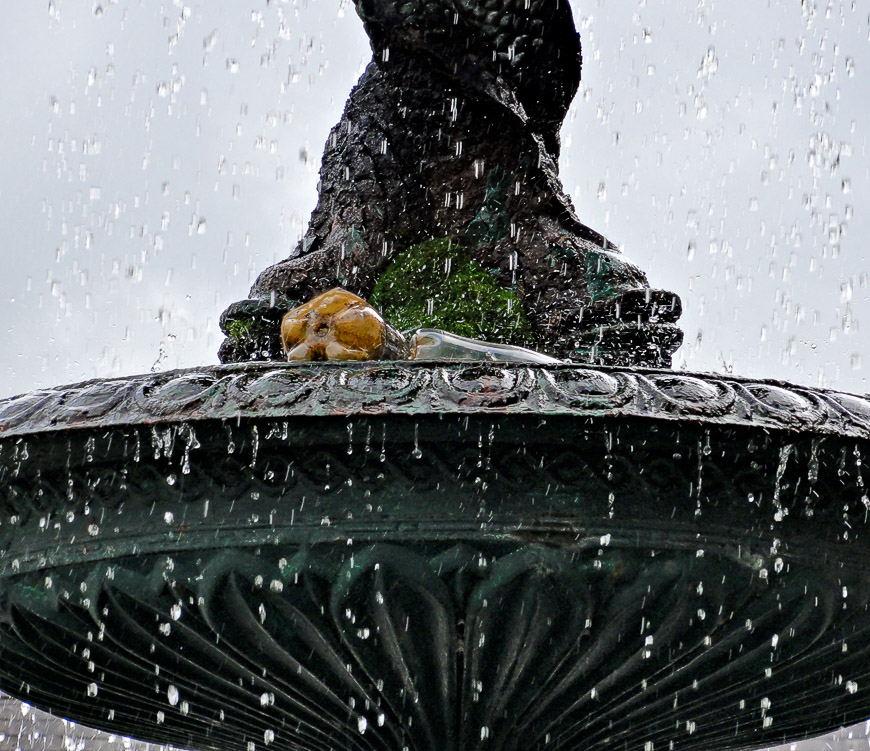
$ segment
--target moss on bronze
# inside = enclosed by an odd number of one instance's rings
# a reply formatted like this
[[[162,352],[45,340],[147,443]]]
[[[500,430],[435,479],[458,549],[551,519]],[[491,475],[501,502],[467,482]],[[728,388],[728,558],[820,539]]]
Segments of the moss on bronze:
[[[253,337],[255,325],[254,320],[248,320],[237,320],[229,321],[226,326],[228,335],[235,340],[242,341]]]
[[[531,326],[516,293],[502,286],[477,262],[468,256],[464,249],[445,237],[414,245],[398,257],[376,283],[370,302],[380,310],[384,318],[400,330],[416,329],[421,327],[440,328],[462,336],[506,344],[529,345],[534,343]]]

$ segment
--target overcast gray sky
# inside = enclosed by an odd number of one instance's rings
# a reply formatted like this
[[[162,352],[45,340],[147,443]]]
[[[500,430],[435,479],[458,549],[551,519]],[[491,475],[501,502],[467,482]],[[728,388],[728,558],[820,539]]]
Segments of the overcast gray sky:
[[[0,219],[4,232],[0,301],[5,347],[0,360],[0,396],[76,380],[215,362],[220,338],[216,318],[228,303],[245,296],[255,274],[290,251],[313,208],[322,143],[370,54],[360,24],[347,0],[250,1],[53,0],[7,4],[0,56],[4,104],[0,122]],[[583,220],[621,245],[630,258],[646,269],[653,284],[678,292],[684,300],[686,343],[675,359],[676,367],[772,377],[866,393],[868,352],[861,326],[870,326],[867,193],[870,188],[867,103],[870,99],[870,16],[851,0],[727,0],[574,0],[574,10],[584,47],[584,83],[563,130],[562,178]]]

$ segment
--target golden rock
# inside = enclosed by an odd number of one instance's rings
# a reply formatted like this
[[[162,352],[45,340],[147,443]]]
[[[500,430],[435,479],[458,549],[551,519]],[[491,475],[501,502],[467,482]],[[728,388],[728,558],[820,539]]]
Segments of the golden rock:
[[[377,310],[363,299],[343,289],[337,288],[318,295],[307,303],[288,312],[282,320],[281,329],[282,344],[288,360],[355,360],[406,359],[408,355],[408,345],[401,333],[385,322]]]

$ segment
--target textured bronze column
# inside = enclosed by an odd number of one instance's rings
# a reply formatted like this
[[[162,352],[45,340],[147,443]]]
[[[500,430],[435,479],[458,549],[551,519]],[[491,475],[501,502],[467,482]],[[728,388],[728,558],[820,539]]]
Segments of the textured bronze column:
[[[518,342],[553,355],[590,363],[668,365],[683,336],[674,324],[682,311],[678,296],[650,288],[644,273],[624,258],[612,243],[580,222],[558,178],[559,128],[580,82],[581,49],[568,2],[551,0],[483,2],[359,0],[356,5],[372,44],[374,58],[350,96],[343,115],[327,139],[320,175],[319,199],[306,234],[288,258],[263,272],[251,290],[251,300],[235,304],[222,316],[223,329],[230,335],[220,351],[223,362],[282,358],[275,325],[282,312],[338,285],[367,299],[396,256],[426,240],[448,238],[518,296],[532,326],[532,339]]]

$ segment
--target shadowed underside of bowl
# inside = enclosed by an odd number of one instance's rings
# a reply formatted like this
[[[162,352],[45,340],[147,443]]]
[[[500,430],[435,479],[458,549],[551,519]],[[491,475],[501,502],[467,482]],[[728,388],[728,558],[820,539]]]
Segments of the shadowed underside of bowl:
[[[0,401],[0,671],[3,691],[77,722],[139,738],[193,748],[404,749],[744,748],[817,734],[868,716],[870,559],[865,542],[868,505],[862,460],[870,447],[870,405],[862,398],[774,383],[656,371],[510,364],[361,363],[229,366],[88,383]]]

